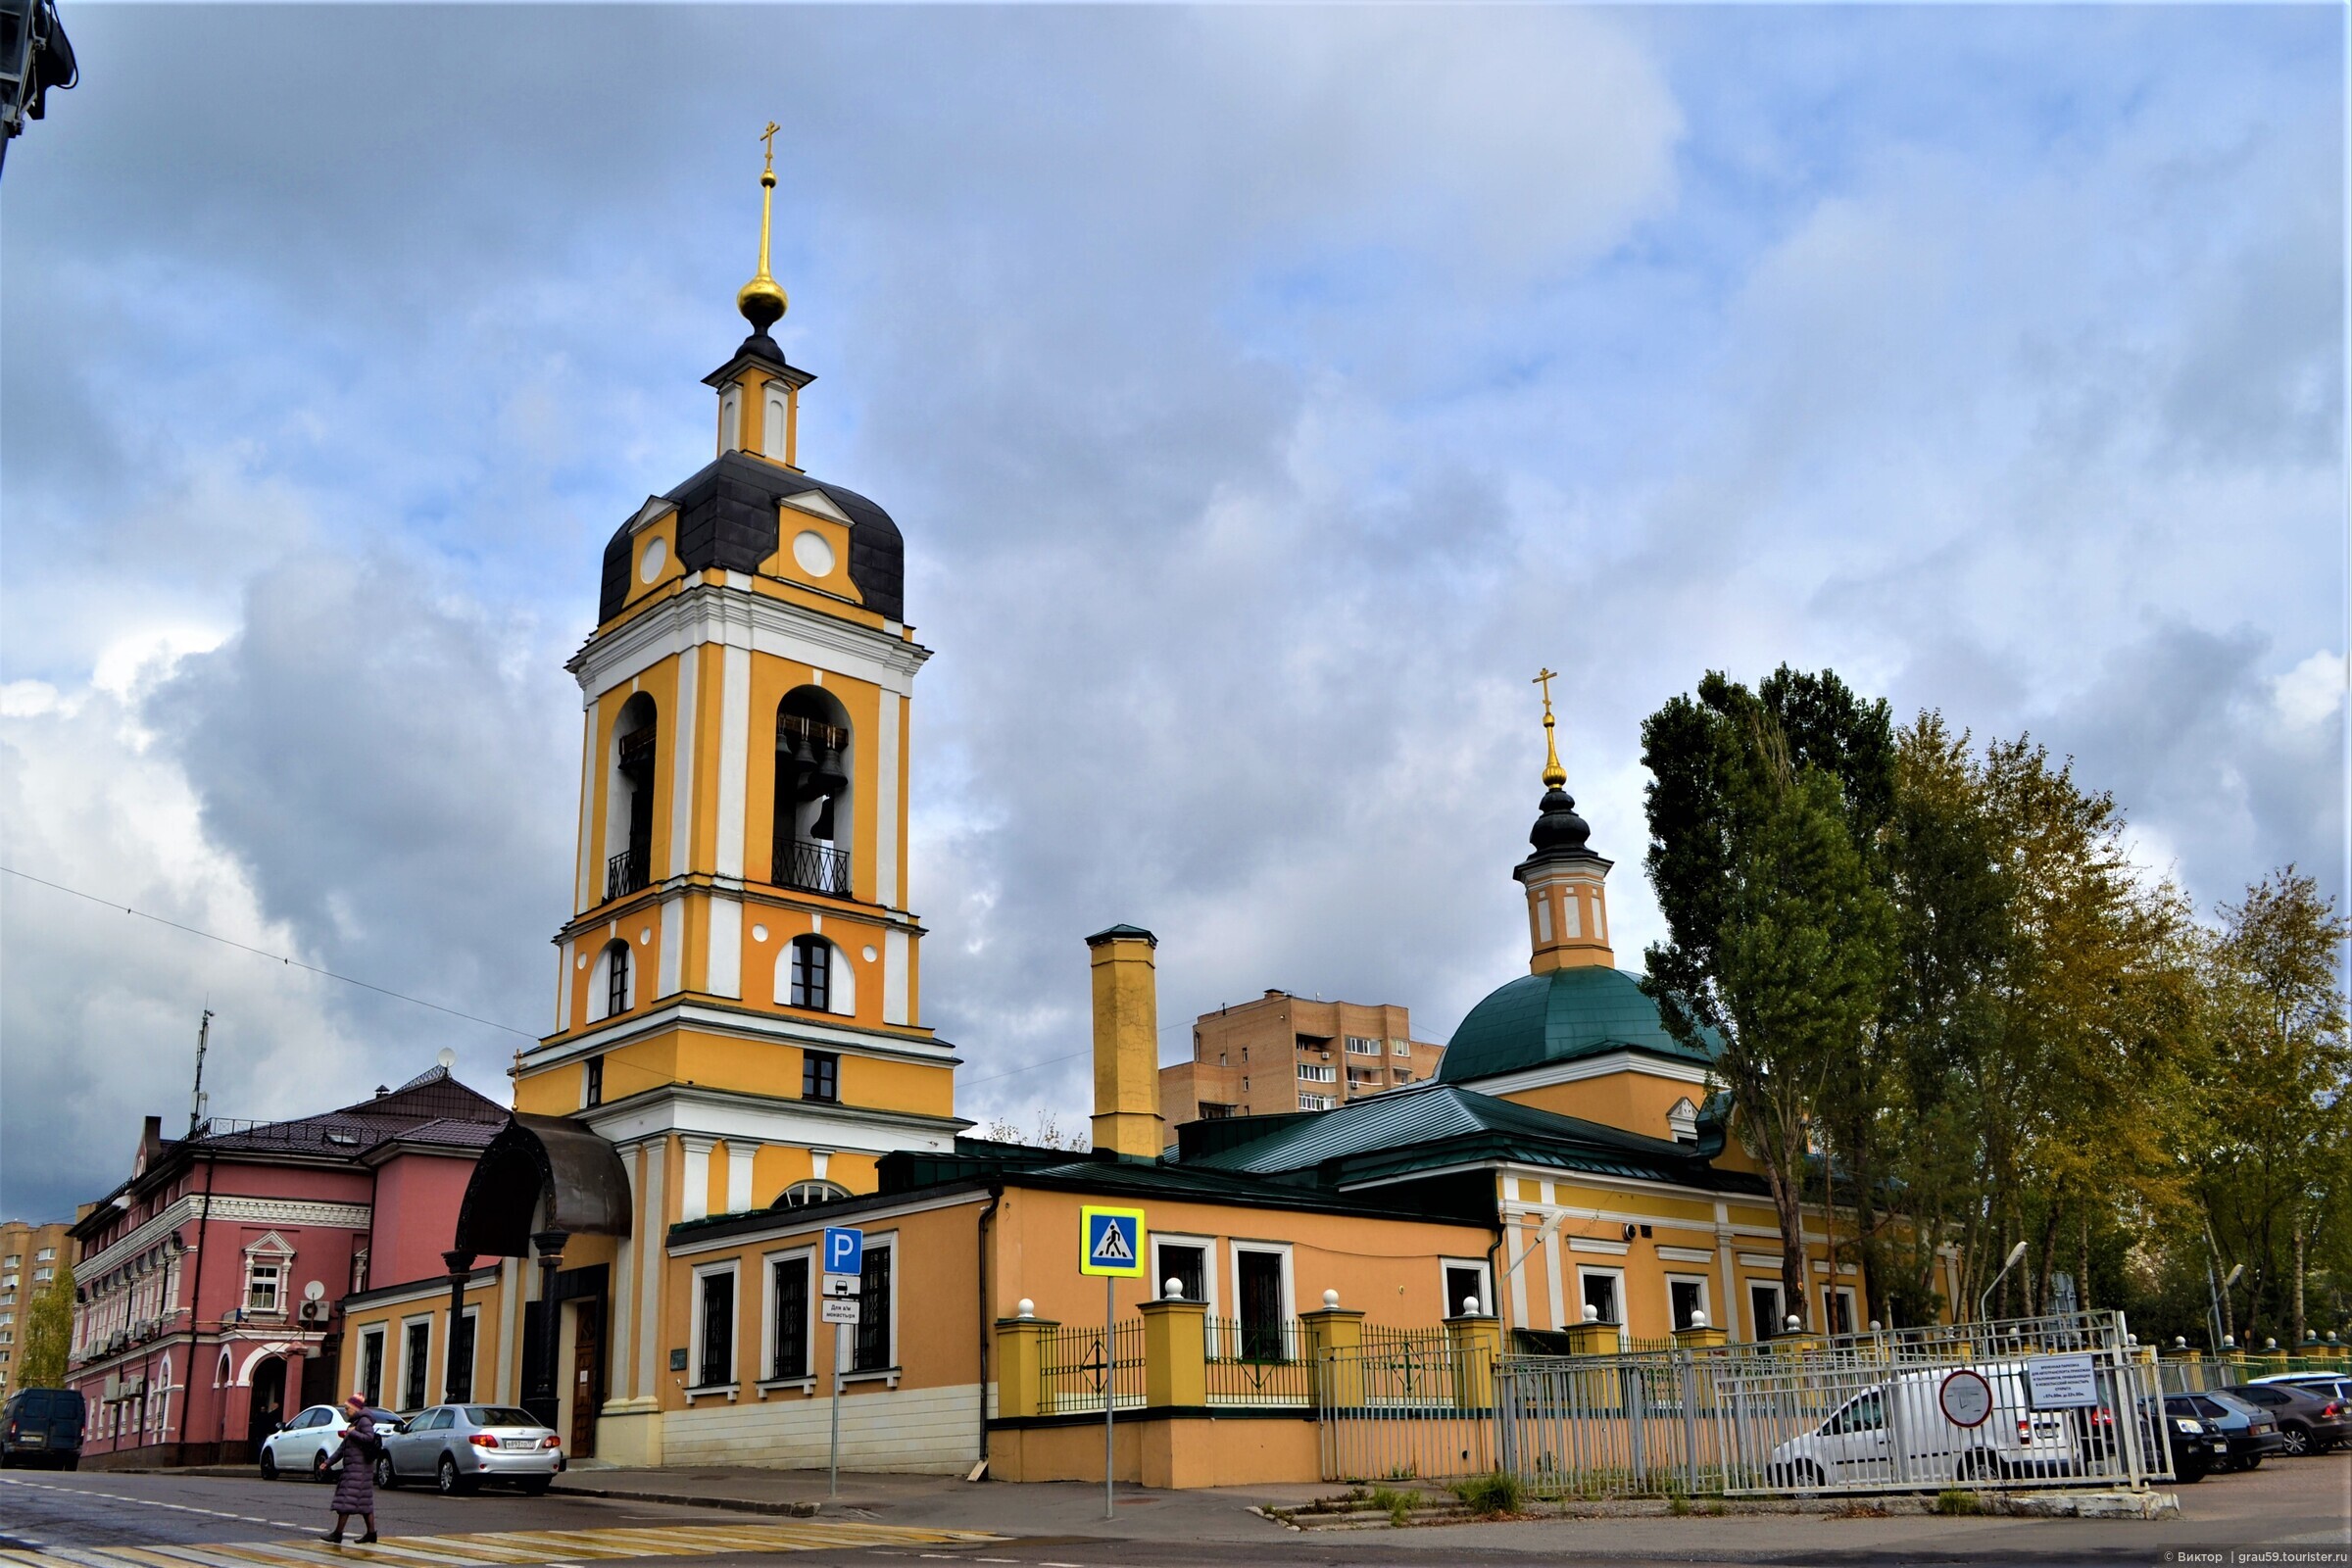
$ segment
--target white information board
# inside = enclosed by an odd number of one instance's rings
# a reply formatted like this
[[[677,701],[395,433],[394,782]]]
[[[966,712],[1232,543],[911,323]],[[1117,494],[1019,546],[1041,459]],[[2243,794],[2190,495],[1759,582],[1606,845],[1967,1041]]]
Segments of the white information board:
[[[855,1326],[859,1322],[859,1301],[856,1297],[844,1298],[826,1298],[821,1302],[821,1320],[831,1324]]]
[[[2087,1352],[2028,1358],[2029,1399],[2034,1409],[2058,1409],[2095,1406],[2100,1403],[2093,1356]]]

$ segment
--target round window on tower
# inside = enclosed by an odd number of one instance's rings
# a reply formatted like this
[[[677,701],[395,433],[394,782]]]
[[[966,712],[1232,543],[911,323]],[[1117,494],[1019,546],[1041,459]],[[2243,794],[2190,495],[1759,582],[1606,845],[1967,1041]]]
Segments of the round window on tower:
[[[667,561],[668,547],[664,538],[655,537],[646,544],[641,554],[639,573],[642,582],[650,584],[660,576]]]
[[[821,578],[829,576],[833,571],[836,558],[832,546],[821,534],[813,530],[803,530],[796,535],[792,548],[795,561],[809,576]]]

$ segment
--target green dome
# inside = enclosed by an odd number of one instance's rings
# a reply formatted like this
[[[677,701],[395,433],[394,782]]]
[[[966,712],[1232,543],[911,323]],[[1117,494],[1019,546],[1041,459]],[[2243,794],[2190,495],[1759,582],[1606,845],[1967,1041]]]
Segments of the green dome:
[[[1637,976],[1594,964],[1522,976],[1495,990],[1471,1009],[1452,1036],[1439,1070],[1438,1081],[1459,1084],[1623,1049],[1704,1065],[1709,1054],[1681,1045],[1664,1027],[1655,1004],[1641,991]]]

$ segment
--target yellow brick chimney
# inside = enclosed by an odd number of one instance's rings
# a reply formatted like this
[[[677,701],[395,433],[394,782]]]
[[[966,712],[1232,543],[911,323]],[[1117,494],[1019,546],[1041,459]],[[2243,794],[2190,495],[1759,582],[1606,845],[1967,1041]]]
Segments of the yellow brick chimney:
[[[1136,926],[1117,925],[1088,937],[1092,975],[1095,1104],[1092,1120],[1094,1149],[1127,1158],[1157,1160],[1165,1144],[1165,1124],[1160,1112],[1156,1037],[1155,936]]]

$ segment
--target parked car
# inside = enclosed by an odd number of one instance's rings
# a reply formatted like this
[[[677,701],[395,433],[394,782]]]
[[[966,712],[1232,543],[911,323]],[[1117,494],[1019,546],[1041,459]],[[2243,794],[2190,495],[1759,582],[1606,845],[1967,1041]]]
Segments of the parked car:
[[[2271,1374],[2251,1380],[2249,1385],[2284,1384],[2304,1388],[2330,1397],[2352,1409],[2352,1376],[2334,1373],[2305,1373]]]
[[[2291,1383],[2233,1385],[2222,1391],[2267,1410],[2278,1424],[2285,1452],[2295,1457],[2324,1452],[2352,1439],[2352,1411],[2332,1396]]]
[[[1810,1431],[1779,1445],[1771,1453],[1770,1472],[1780,1484],[1801,1491],[1838,1483],[1893,1485],[2077,1473],[2084,1453],[2080,1434],[2068,1411],[2031,1409],[2023,1362],[1996,1362],[1967,1368],[1990,1386],[1993,1405],[1984,1420],[1975,1428],[1955,1428],[1942,1412],[1939,1399],[1943,1382],[1958,1369],[1941,1367],[1905,1372],[1855,1395]]]
[[[2221,1430],[2227,1445],[2227,1460],[2220,1468],[2227,1470],[2252,1470],[2258,1468],[2266,1456],[2284,1449],[2284,1441],[2271,1415],[2259,1407],[2239,1400],[2225,1393],[2207,1392],[2171,1396],[2186,1400],[2208,1424]]]
[[[442,1494],[469,1493],[485,1480],[514,1484],[531,1495],[546,1492],[565,1465],[559,1435],[526,1412],[512,1406],[462,1404],[433,1406],[407,1420],[388,1440],[375,1467],[378,1486],[388,1488],[430,1478]]]
[[[77,1468],[82,1445],[86,1409],[84,1396],[78,1391],[59,1389],[24,1389],[9,1396],[0,1410],[0,1466],[27,1463],[40,1463],[69,1470]]]
[[[262,1478],[272,1481],[283,1472],[321,1481],[330,1479],[325,1463],[339,1446],[349,1424],[338,1405],[316,1405],[304,1408],[262,1442],[258,1461]],[[395,1431],[401,1418],[387,1410],[371,1407],[368,1413],[373,1418],[379,1437]]]
[[[2155,1436],[2165,1444],[2171,1457],[2171,1468],[2178,1482],[2194,1485],[2214,1470],[2226,1468],[2230,1455],[2228,1436],[2204,1415],[2188,1396],[2169,1396],[2163,1400],[2161,1420],[2155,1423]]]

